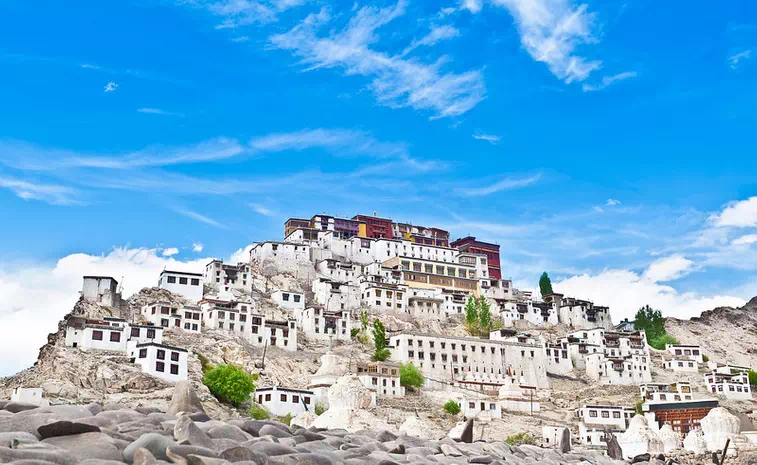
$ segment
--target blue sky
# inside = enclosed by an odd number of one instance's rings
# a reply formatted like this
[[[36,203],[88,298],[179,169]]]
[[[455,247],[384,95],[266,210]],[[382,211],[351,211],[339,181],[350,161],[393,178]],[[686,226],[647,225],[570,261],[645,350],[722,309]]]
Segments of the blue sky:
[[[36,3],[12,0],[0,4],[0,210],[7,221],[0,231],[0,280],[14,297],[1,313],[31,314],[35,301],[26,297],[22,269],[34,269],[56,280],[67,258],[84,257],[81,268],[66,268],[73,277],[108,262],[128,269],[147,254],[150,265],[196,266],[208,257],[228,257],[252,241],[281,238],[285,218],[324,212],[346,216],[377,211],[380,216],[448,228],[455,237],[470,234],[502,244],[503,272],[522,287],[534,287],[539,274],[547,269],[566,291],[614,305],[620,317],[647,301],[674,315],[692,315],[715,304],[740,302],[757,293],[757,145],[753,136],[757,98],[757,4],[730,1],[713,8],[706,2],[524,0],[343,2],[319,0],[210,0],[79,2],[75,10],[59,2]],[[52,315],[67,309],[73,278],[61,287],[61,300],[49,303]]]

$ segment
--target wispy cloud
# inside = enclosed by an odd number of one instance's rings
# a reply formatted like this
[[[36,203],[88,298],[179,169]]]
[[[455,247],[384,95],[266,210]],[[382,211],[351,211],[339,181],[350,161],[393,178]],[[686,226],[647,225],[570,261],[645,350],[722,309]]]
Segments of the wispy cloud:
[[[7,177],[0,176],[0,188],[4,188],[11,191],[20,198],[26,200],[36,200],[55,205],[80,205],[83,203],[77,199],[79,193],[74,189],[59,185],[38,183]]]
[[[710,221],[716,226],[721,227],[736,227],[740,228],[747,227],[757,227],[757,195],[742,201],[736,201],[728,203],[719,214],[715,214],[710,217]]]
[[[199,253],[203,251],[204,247],[204,246],[202,243],[196,242],[192,244],[192,251],[196,253]]]
[[[249,37],[247,36],[239,36],[231,39],[232,42],[239,43],[247,42],[249,41]]]
[[[745,50],[728,57],[729,67],[734,70],[738,68],[740,62],[744,60],[751,58],[752,50]]]
[[[107,83],[103,91],[107,93],[115,91],[118,87],[118,84],[113,81],[111,81]]]
[[[215,220],[203,215],[193,211],[185,209],[176,209],[175,212],[200,222],[217,228],[224,229],[229,229],[226,225],[222,224]]]
[[[268,208],[260,204],[250,203],[247,205],[251,208],[257,213],[264,216],[269,216],[269,217],[274,215],[274,212]]]
[[[622,203],[619,200],[611,198],[610,198],[606,201],[605,205],[609,207],[616,206]]]
[[[326,7],[316,14],[312,14],[288,32],[270,37],[270,43],[277,48],[290,51],[296,56],[301,57],[301,63],[307,66],[306,71],[324,68],[340,69],[347,75],[359,75],[371,79],[370,88],[378,103],[393,108],[409,107],[414,109],[432,112],[432,118],[459,116],[476,106],[485,96],[485,88],[481,71],[476,70],[459,74],[441,71],[445,60],[440,60],[433,64],[425,64],[420,61],[373,50],[370,46],[378,41],[376,30],[405,14],[406,0],[400,0],[395,6],[380,9],[368,6],[360,8],[343,29],[336,31],[332,29],[324,35],[319,34],[321,28],[332,20]]]
[[[341,154],[347,155],[352,154],[369,155],[381,158],[386,158],[407,155],[408,150],[407,145],[403,143],[385,142],[377,140],[367,132],[341,129],[327,129],[319,128],[290,132],[270,134],[253,138],[249,144],[252,150],[264,152],[276,152],[288,150],[303,150],[315,148],[326,149]]]
[[[168,116],[183,117],[186,116],[182,113],[172,112],[166,111],[156,108],[149,108],[142,107],[144,108],[137,108],[137,112],[141,113],[159,115]]]
[[[96,65],[85,63],[81,64],[80,63],[80,67],[84,69],[93,69],[97,70],[101,69],[101,67]]]
[[[484,187],[474,188],[460,188],[455,191],[464,196],[483,196],[507,190],[511,190],[526,187],[539,181],[542,177],[541,172],[537,174],[526,178],[505,178],[496,183]]]
[[[174,247],[170,247],[162,250],[161,254],[166,257],[171,257],[169,256],[177,255],[179,252],[178,248]]]
[[[475,14],[482,10],[483,4],[483,0],[460,0],[460,8],[467,10]]]
[[[757,234],[748,234],[750,235],[745,235],[733,240],[732,243],[734,245],[747,245],[757,243]]]
[[[592,32],[596,14],[588,12],[585,4],[574,7],[569,0],[492,0],[493,4],[506,8],[514,18],[521,38],[521,44],[534,60],[545,63],[554,75],[567,83],[584,81],[594,71],[600,68],[603,63],[599,60],[591,60],[578,55],[576,52],[577,46],[599,42]],[[464,5],[473,4],[475,8],[468,10],[479,11],[481,2],[464,1]]]
[[[460,31],[454,27],[449,25],[433,25],[430,32],[421,39],[415,40],[401,53],[405,55],[419,47],[427,47],[432,46],[439,42],[461,36],[460,35]]]
[[[623,72],[612,76],[606,76],[602,78],[601,83],[593,85],[586,83],[582,85],[583,91],[588,92],[602,90],[610,86],[615,82],[633,78],[637,77],[638,73],[634,71],[627,72]]]
[[[259,0],[178,0],[179,4],[205,9],[214,15],[222,18],[222,22],[215,28],[224,29],[256,24],[265,24],[277,21],[277,15],[285,10],[305,4],[307,0],[271,0],[267,1]]]
[[[652,262],[644,273],[643,277],[653,282],[664,282],[676,280],[690,273],[695,270],[694,262],[681,255],[678,254],[659,259]]]
[[[487,134],[477,133],[479,134],[474,134],[471,136],[475,139],[479,140],[483,140],[495,145],[501,140],[500,136]]]

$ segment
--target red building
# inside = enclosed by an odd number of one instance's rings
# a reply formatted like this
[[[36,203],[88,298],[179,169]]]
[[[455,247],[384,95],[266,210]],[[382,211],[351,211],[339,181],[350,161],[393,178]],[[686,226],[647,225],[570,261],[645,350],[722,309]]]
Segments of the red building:
[[[454,241],[449,245],[463,252],[477,254],[483,254],[487,256],[489,278],[500,280],[501,276],[499,245],[478,241],[472,236],[468,236]]]
[[[375,216],[361,215],[356,215],[351,219],[366,223],[366,237],[371,238],[381,238],[392,239],[394,238],[392,224],[392,220],[390,219],[380,218]]]

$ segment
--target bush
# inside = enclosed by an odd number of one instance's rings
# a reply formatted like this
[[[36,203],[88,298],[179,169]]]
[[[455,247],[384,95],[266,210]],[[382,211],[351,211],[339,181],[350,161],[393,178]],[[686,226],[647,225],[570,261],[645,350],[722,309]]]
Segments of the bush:
[[[644,400],[642,399],[640,399],[635,402],[635,413],[641,415],[643,415],[643,406]]]
[[[203,382],[209,389],[214,396],[221,401],[231,403],[234,407],[238,407],[244,402],[249,401],[251,393],[255,390],[254,377],[242,368],[234,365],[226,365],[223,364],[215,366],[207,371],[203,377]]]
[[[750,385],[757,386],[757,372],[752,370],[750,370],[746,373],[748,373],[749,381]]]
[[[318,402],[315,406],[314,409],[315,415],[319,416],[325,412],[327,410],[326,409],[322,403]]]
[[[280,416],[276,417],[276,420],[280,422],[289,426],[291,425],[291,421],[293,417],[290,412],[288,414],[284,416]]]
[[[461,409],[457,402],[454,400],[450,399],[445,403],[443,407],[446,412],[452,415],[456,415],[460,413]]]
[[[400,385],[412,390],[420,389],[425,383],[425,379],[420,370],[411,363],[400,365]]]
[[[656,337],[648,340],[649,345],[655,349],[660,350],[665,350],[667,344],[678,344],[679,342],[676,338],[669,334],[664,332]]]
[[[705,363],[705,364],[709,362],[709,358],[706,354],[702,354],[703,363]]]
[[[359,333],[360,333],[360,329],[356,328],[352,328],[350,332],[352,340],[353,338],[354,340]]]
[[[270,418],[269,412],[257,403],[253,403],[247,412],[249,416],[256,420],[266,420]]]
[[[525,444],[536,445],[536,438],[532,435],[528,433],[523,432],[508,436],[505,440],[505,444],[506,443],[511,446],[517,446]]]

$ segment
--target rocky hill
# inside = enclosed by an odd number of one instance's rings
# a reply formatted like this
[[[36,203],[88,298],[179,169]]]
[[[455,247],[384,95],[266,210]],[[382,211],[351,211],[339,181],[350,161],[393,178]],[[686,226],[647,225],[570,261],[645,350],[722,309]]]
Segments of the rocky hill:
[[[721,307],[703,312],[700,317],[695,317],[688,320],[681,320],[674,318],[667,318],[665,324],[667,331],[683,344],[697,344],[702,346],[704,352],[711,359],[742,366],[757,367],[757,297],[753,297],[745,306],[739,308]]]

